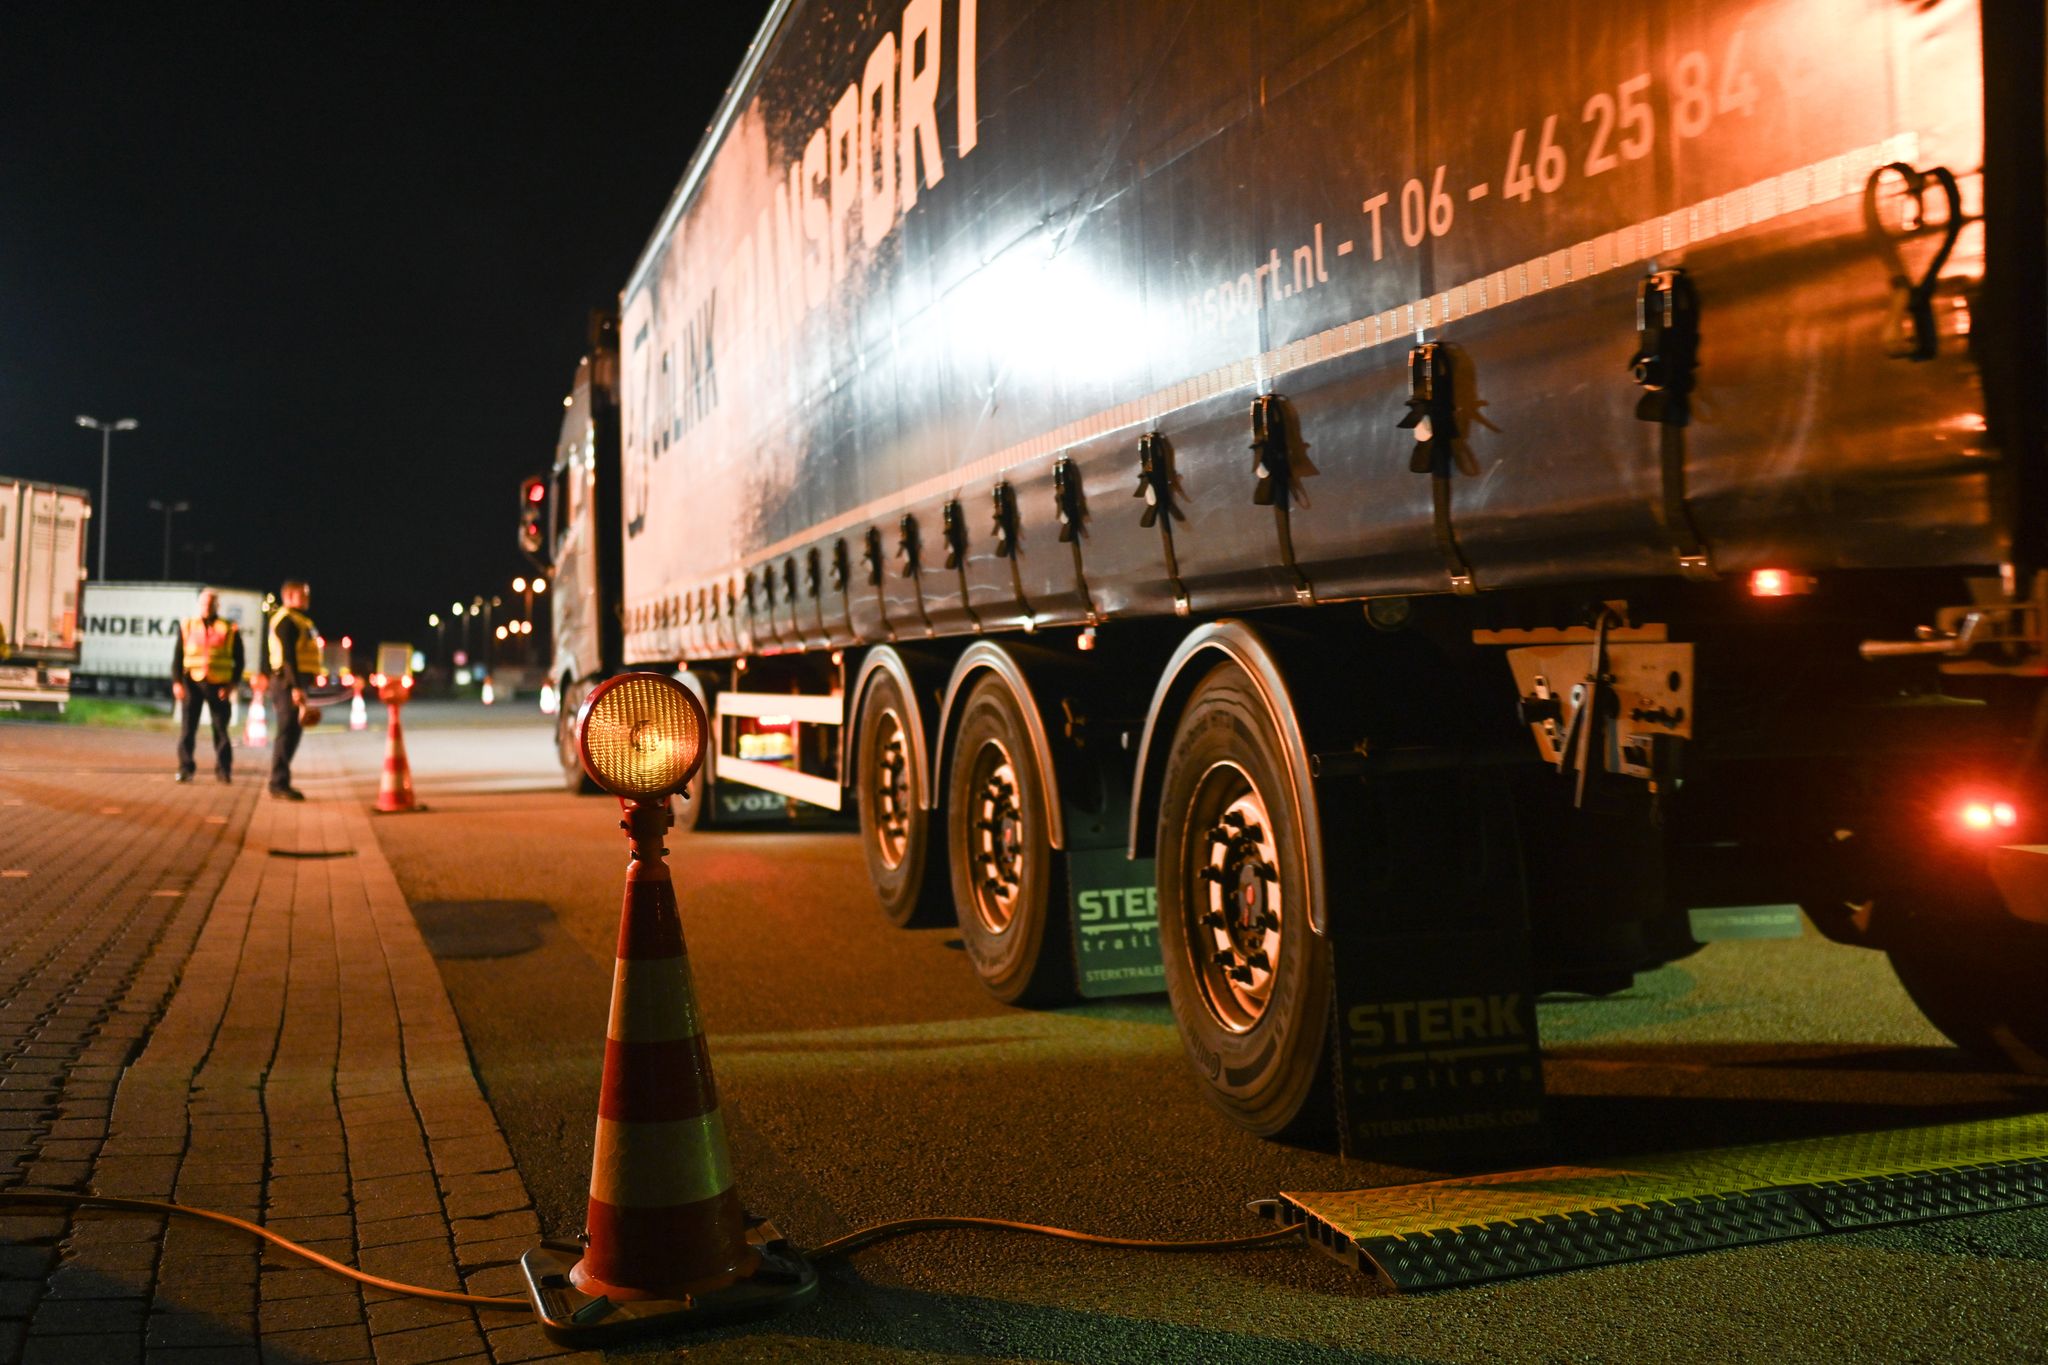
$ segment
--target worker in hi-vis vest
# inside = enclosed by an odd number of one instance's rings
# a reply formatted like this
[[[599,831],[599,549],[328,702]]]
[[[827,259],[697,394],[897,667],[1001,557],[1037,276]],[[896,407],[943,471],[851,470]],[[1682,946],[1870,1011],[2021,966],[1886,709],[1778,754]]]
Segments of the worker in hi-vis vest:
[[[202,710],[210,716],[217,781],[230,783],[233,757],[230,735],[231,704],[244,675],[245,655],[238,625],[218,614],[218,594],[209,587],[199,593],[198,614],[181,622],[172,662],[172,691],[181,713],[181,731],[177,751],[177,782],[192,782],[196,765],[196,734]]]
[[[269,792],[272,796],[297,801],[305,797],[291,785],[291,765],[303,732],[302,712],[308,692],[322,671],[320,636],[306,610],[310,601],[310,587],[303,580],[289,580],[280,589],[281,606],[271,617],[268,633],[269,700],[275,723]]]

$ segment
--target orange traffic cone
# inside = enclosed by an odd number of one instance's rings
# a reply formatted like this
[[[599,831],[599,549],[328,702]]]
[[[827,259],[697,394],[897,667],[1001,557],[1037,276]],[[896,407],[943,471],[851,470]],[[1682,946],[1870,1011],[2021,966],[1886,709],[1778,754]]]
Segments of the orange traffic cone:
[[[583,1292],[615,1298],[679,1298],[728,1285],[754,1270],[760,1258],[745,1238],[745,1216],[736,1191],[708,1051],[700,1027],[671,877],[662,861],[634,860],[628,871],[600,1095],[588,1218],[589,1248],[570,1278]]]
[[[645,1328],[753,1315],[802,1302],[816,1290],[816,1273],[765,1221],[748,1217],[737,1192],[707,1046],[701,1031],[674,890],[659,841],[670,820],[665,800],[627,807],[635,854],[628,869],[599,1101],[585,1245],[548,1241],[521,1260],[542,1325],[556,1340],[579,1343]]]
[[[419,809],[413,790],[400,721],[400,706],[388,705],[387,750],[386,748],[375,807],[381,813],[403,813]]]
[[[253,689],[244,734],[245,747],[258,748],[267,746],[268,738],[264,693]]]
[[[351,700],[349,725],[352,732],[366,729],[368,724],[367,711],[361,684],[357,683]]]

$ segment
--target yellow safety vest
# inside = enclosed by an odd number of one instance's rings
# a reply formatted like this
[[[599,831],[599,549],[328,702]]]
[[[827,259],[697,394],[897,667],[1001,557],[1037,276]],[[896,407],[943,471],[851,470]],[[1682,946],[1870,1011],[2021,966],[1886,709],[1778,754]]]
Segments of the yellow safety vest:
[[[184,673],[193,680],[218,685],[229,683],[234,675],[237,629],[235,622],[217,616],[211,622],[195,616],[182,622]]]
[[[309,679],[322,671],[321,651],[316,629],[310,617],[294,608],[280,608],[271,619],[268,635],[268,658],[271,672],[281,671],[285,666],[282,643],[278,634],[278,625],[288,618],[294,620],[299,628],[294,661],[295,671]]]

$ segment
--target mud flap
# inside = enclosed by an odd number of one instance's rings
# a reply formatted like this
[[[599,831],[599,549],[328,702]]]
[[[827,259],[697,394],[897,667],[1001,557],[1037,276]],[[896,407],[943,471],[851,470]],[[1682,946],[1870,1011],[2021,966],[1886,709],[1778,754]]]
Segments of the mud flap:
[[[1158,937],[1158,908],[1153,859],[1129,860],[1122,848],[1070,850],[1066,855],[1077,993],[1085,999],[1164,992],[1164,964]]]
[[[1326,793],[1324,811],[1336,814],[1330,794],[1345,802],[1339,829],[1355,820],[1358,837],[1325,837],[1333,859],[1329,882],[1335,1084],[1341,1147],[1346,1156],[1434,1169],[1468,1168],[1528,1154],[1546,1143],[1534,984],[1523,882],[1511,804],[1495,776],[1455,770],[1366,778],[1362,789]]]
[[[713,820],[718,827],[766,823],[783,824],[789,820],[789,800],[780,794],[741,784],[712,782]]]

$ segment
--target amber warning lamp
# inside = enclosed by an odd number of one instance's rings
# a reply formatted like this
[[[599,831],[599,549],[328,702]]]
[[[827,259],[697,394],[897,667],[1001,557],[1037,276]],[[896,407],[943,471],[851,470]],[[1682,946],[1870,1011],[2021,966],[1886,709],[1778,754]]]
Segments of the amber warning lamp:
[[[619,675],[596,687],[575,720],[580,757],[591,779],[620,799],[631,844],[601,1082],[586,1228],[582,1240],[547,1240],[521,1258],[531,1301],[547,1333],[567,1345],[600,1342],[631,1332],[752,1316],[803,1303],[816,1292],[817,1274],[769,1223],[746,1213],[737,1190],[662,840],[672,821],[668,799],[681,791],[702,764],[708,722],[695,695],[669,676],[644,672]]]

